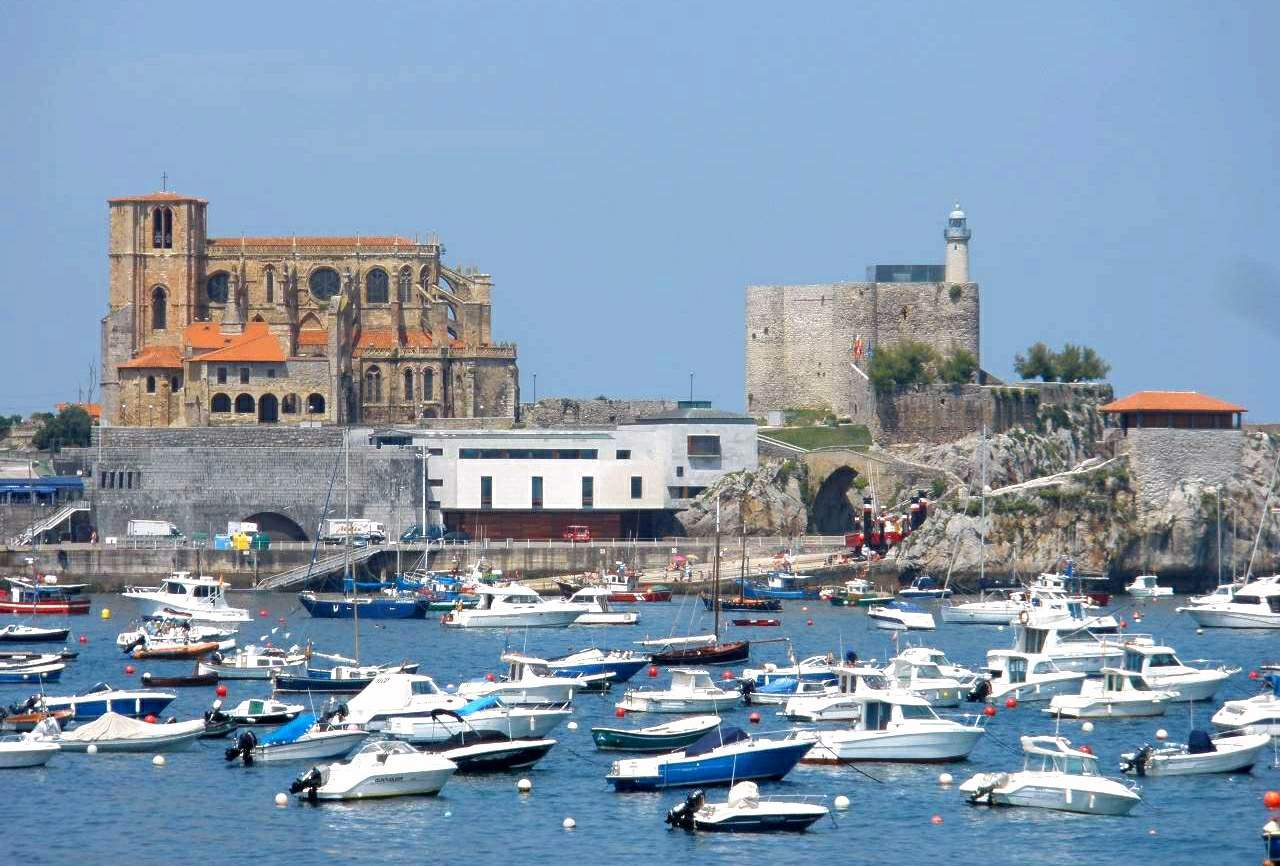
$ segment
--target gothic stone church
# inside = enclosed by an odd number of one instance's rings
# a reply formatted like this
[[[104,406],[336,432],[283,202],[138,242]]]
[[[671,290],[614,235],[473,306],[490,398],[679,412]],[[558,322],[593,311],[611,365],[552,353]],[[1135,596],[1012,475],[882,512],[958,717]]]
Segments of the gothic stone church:
[[[515,345],[491,342],[491,278],[485,274],[451,269],[441,263],[442,246],[433,237],[424,242],[397,236],[208,238],[205,200],[166,192],[110,200],[109,311],[102,324],[102,388],[104,417],[109,424],[135,426],[189,426],[320,423],[401,423],[436,417],[513,417],[519,401]]]

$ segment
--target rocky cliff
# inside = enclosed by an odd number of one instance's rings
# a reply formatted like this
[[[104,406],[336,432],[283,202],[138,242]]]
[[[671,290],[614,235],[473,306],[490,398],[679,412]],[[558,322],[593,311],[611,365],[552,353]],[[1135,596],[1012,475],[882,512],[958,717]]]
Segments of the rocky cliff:
[[[798,460],[764,459],[756,471],[741,471],[726,475],[697,498],[690,508],[678,514],[677,519],[688,536],[709,536],[715,533],[717,499],[720,503],[720,525],[723,534],[738,534],[744,531],[749,535],[796,535],[804,533],[808,518],[808,510],[804,500],[806,466]]]

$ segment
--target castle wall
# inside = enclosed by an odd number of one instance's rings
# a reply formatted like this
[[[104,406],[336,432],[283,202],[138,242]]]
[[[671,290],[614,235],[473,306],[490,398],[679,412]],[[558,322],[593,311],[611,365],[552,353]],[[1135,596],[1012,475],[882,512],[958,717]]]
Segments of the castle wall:
[[[1154,428],[1133,428],[1128,431],[1122,448],[1127,451],[1137,491],[1140,511],[1163,507],[1180,482],[1195,479],[1211,485],[1227,482],[1241,464],[1244,434],[1242,430]]]

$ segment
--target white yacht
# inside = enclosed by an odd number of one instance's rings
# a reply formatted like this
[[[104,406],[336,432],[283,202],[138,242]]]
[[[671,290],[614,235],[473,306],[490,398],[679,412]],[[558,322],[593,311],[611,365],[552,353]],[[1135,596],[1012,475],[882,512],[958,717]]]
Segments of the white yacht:
[[[275,673],[294,674],[304,674],[311,654],[295,646],[289,650],[248,645],[229,657],[224,656],[220,651],[198,661],[198,673],[203,674],[215,673],[219,679],[232,680],[270,680]]]
[[[834,694],[803,695],[790,698],[784,706],[783,715],[792,720],[815,722],[842,721],[855,721],[860,718],[862,710],[861,696],[888,696],[892,688],[890,682],[879,669],[868,665],[850,664],[832,668],[838,686]]]
[[[137,600],[142,616],[164,616],[171,612],[181,615],[189,615],[194,621],[218,623],[251,621],[251,617],[246,609],[228,606],[225,593],[226,587],[222,579],[205,576],[192,577],[189,572],[178,571],[163,580],[159,587],[129,587],[122,593],[122,597]]]
[[[820,681],[834,678],[833,669],[837,662],[832,654],[811,656],[787,666],[781,666],[768,661],[760,668],[743,668],[742,681],[752,681],[757,687],[766,685],[777,679],[794,679]]]
[[[1202,595],[1189,597],[1187,601],[1190,606],[1228,602],[1232,601],[1236,592],[1244,586],[1244,582],[1234,582],[1225,584],[1221,584],[1208,593]]]
[[[1272,674],[1263,679],[1269,689],[1248,699],[1229,700],[1212,716],[1211,721],[1214,726],[1222,730],[1261,734],[1266,734],[1280,739],[1280,675]]]
[[[335,726],[320,720],[312,713],[303,713],[286,724],[259,736],[248,729],[237,737],[235,746],[225,750],[224,756],[227,761],[240,759],[247,767],[256,762],[279,762],[297,760],[312,760],[342,757],[367,738],[368,732],[356,725],[343,725]]]
[[[1090,679],[1082,681],[1079,694],[1061,694],[1054,696],[1044,712],[1068,718],[1090,719],[1146,717],[1164,715],[1167,701],[1172,700],[1172,693],[1145,689],[1141,684],[1140,675],[1117,668],[1105,668],[1101,680]]]
[[[924,699],[914,695],[896,692],[890,694],[852,696],[861,706],[858,718],[849,728],[834,730],[813,730],[799,732],[798,738],[813,740],[814,746],[801,760],[806,763],[842,763],[855,760],[917,762],[943,762],[964,760],[972,750],[983,731],[976,721],[968,725],[940,718]]]
[[[1057,695],[1077,692],[1086,675],[1077,671],[1064,671],[1049,657],[1042,654],[1002,651],[1000,655],[989,660],[988,677],[977,681],[969,698],[996,703],[1012,697],[1021,702],[1036,702],[1049,700]]]
[[[406,716],[425,716],[435,709],[459,710],[468,703],[467,698],[441,690],[430,676],[395,672],[380,674],[361,691],[346,701],[347,713],[343,721],[375,731],[384,729],[391,719]]]
[[[760,799],[757,783],[746,781],[738,783],[731,788],[725,803],[708,803],[702,790],[697,790],[668,812],[666,823],[686,830],[710,832],[757,833],[786,831],[801,832],[818,820],[828,815],[829,811],[825,806],[793,799]]]
[[[1121,772],[1142,776],[1168,776],[1239,772],[1247,772],[1270,745],[1271,737],[1265,734],[1222,734],[1212,737],[1204,730],[1192,730],[1187,743],[1154,747],[1146,744],[1134,752],[1121,754]]]
[[[1125,586],[1125,591],[1133,597],[1144,598],[1164,597],[1173,595],[1173,588],[1158,585],[1158,579],[1156,575],[1137,575],[1131,583]]]
[[[1009,773],[979,773],[962,783],[958,790],[968,795],[968,801],[973,804],[1035,807],[1093,815],[1125,815],[1141,801],[1139,794],[1124,783],[1099,775],[1097,767],[1097,759],[1093,754],[1072,748],[1069,740],[1056,736],[1022,736],[1021,741],[1026,757],[1023,771]]]
[[[922,660],[915,655],[904,654],[900,654],[889,661],[882,671],[889,682],[924,699],[929,705],[947,707],[958,706],[968,690],[959,680],[946,676],[932,661]]]
[[[546,660],[509,652],[500,658],[507,666],[507,672],[503,676],[460,683],[457,693],[470,700],[491,695],[499,696],[504,704],[514,706],[570,703],[579,689],[590,688],[609,678],[607,673],[572,677],[555,675],[550,669]]]
[[[437,794],[457,769],[457,765],[448,759],[432,753],[422,752],[403,742],[381,740],[366,743],[348,759],[313,768],[300,776],[292,783],[290,790],[301,799],[322,800],[362,799],[411,795]]]
[[[1098,636],[1085,629],[1063,629],[1053,619],[1047,622],[1035,615],[1021,617],[1015,628],[1013,650],[990,649],[987,654],[988,668],[998,667],[1001,657],[1014,653],[1044,655],[1051,659],[1061,670],[1092,674],[1100,673],[1103,667],[1120,665],[1123,657],[1121,640]]]
[[[473,590],[479,601],[474,608],[452,610],[440,617],[443,625],[456,628],[565,627],[576,621],[584,612],[584,606],[563,601],[548,601],[526,586],[514,583],[499,586],[477,585]]]
[[[867,610],[867,617],[877,628],[894,631],[911,630],[932,630],[937,627],[932,613],[911,602],[895,600],[883,604],[871,605]]]
[[[1031,608],[1024,591],[1004,589],[993,589],[983,592],[978,600],[954,603],[941,608],[941,616],[944,623],[956,624],[1008,625],[1022,612]]]
[[[617,707],[627,712],[682,713],[697,713],[716,712],[736,705],[742,697],[739,691],[720,689],[705,669],[671,668],[671,683],[668,689],[662,690],[636,689],[627,691]]]
[[[1199,701],[1212,699],[1222,684],[1232,675],[1239,672],[1240,668],[1197,668],[1189,666],[1179,660],[1172,647],[1155,644],[1148,636],[1132,636],[1124,644],[1124,669],[1136,675],[1142,687],[1155,691],[1165,691],[1174,695],[1168,700],[1177,701]]]
[[[574,621],[574,625],[633,625],[638,623],[640,615],[637,611],[617,611],[612,609],[609,603],[611,592],[607,587],[594,586],[580,589],[568,599],[566,603],[580,605],[583,611],[579,617]]]
[[[933,664],[940,672],[942,676],[954,679],[960,682],[962,686],[971,687],[979,675],[975,671],[951,661],[942,650],[930,647],[918,646],[911,646],[900,649],[899,657],[919,662],[927,662]]]
[[[1264,578],[1252,582],[1237,590],[1230,601],[1191,605],[1177,608],[1178,612],[1187,612],[1199,626],[1246,629],[1269,629],[1280,628],[1280,583],[1274,578]]]
[[[396,716],[387,720],[383,729],[386,734],[396,739],[419,745],[439,743],[454,737],[459,731],[458,716],[464,718],[467,729],[479,735],[495,733],[507,739],[542,739],[572,714],[568,706],[543,708],[503,706],[495,695],[468,703],[458,710],[436,709],[422,715]]]

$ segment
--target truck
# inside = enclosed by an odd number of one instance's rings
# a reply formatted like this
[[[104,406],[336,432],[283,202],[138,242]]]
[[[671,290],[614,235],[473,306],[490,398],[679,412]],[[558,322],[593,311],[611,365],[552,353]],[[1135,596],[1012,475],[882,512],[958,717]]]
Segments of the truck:
[[[131,538],[176,539],[184,537],[181,532],[172,522],[160,520],[134,519],[127,522],[127,536]]]
[[[326,543],[343,543],[349,539],[354,542],[361,542],[379,544],[386,541],[386,532],[383,524],[375,521],[363,519],[327,519],[323,525],[320,540]]]

